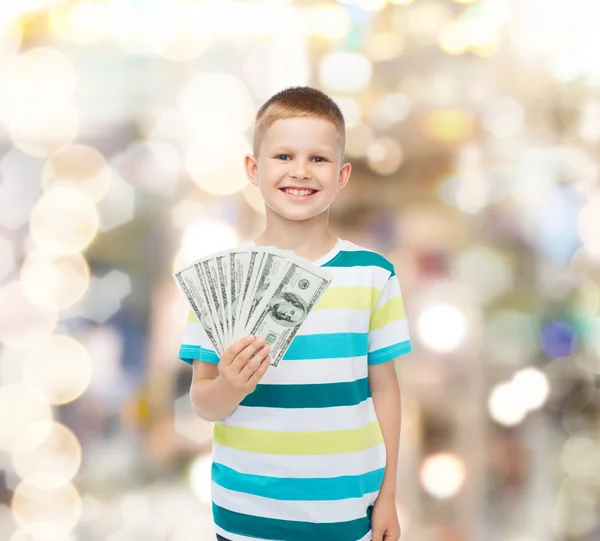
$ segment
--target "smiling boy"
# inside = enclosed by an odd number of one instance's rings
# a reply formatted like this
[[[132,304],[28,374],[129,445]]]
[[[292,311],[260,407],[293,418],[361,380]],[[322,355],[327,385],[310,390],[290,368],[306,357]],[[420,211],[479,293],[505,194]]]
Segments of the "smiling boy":
[[[257,186],[265,203],[266,229],[252,244],[291,250],[329,271],[335,279],[306,319],[278,367],[269,369],[269,351],[262,339],[239,339],[219,359],[201,326],[192,317],[187,324],[179,358],[194,366],[190,397],[198,416],[215,422],[212,477],[213,516],[218,539],[232,541],[398,541],[400,530],[395,503],[401,412],[400,395],[394,360],[412,349],[400,288],[393,264],[380,254],[337,236],[329,229],[329,208],[350,178],[351,164],[344,163],[345,123],[340,109],[325,93],[311,87],[292,87],[275,94],[260,108],[256,116],[253,153],[245,157],[244,166],[250,182]]]

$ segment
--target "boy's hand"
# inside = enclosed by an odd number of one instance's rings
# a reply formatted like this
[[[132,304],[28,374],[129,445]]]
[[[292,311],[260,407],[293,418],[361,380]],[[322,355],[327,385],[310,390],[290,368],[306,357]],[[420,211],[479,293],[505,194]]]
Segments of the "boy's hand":
[[[271,360],[268,354],[271,348],[264,344],[265,341],[263,337],[254,338],[250,340],[246,337],[242,337],[226,349],[218,365],[219,374],[226,383],[232,388],[239,392],[249,394],[254,391],[258,383],[265,373],[269,365]]]
[[[397,511],[394,498],[378,498],[375,502],[373,509],[371,518],[372,538],[373,541],[399,541],[401,533]]]

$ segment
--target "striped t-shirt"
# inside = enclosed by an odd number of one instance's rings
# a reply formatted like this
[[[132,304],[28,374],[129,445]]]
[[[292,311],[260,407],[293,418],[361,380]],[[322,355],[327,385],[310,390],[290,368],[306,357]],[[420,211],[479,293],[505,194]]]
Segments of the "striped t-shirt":
[[[257,386],[228,417],[215,423],[213,441],[212,506],[216,532],[231,541],[304,541],[309,540],[364,541],[372,539],[370,524],[371,511],[382,482],[386,460],[385,445],[372,400],[368,379],[368,365],[386,362],[411,351],[411,342],[399,284],[393,264],[383,256],[339,237],[336,247],[312,264],[326,268],[333,276],[332,282],[304,322],[278,366],[270,366]],[[214,347],[191,311],[179,353],[179,358],[191,364],[194,359],[217,364],[219,360]]]

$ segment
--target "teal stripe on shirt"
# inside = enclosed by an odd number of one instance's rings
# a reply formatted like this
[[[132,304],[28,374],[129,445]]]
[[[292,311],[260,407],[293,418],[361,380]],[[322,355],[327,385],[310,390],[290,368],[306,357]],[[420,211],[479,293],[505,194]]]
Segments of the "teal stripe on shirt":
[[[218,506],[213,501],[212,508],[214,520],[217,525],[230,533],[260,539],[275,539],[289,541],[325,540],[346,541],[357,541],[366,535],[371,529],[371,523],[372,507],[368,507],[366,516],[355,520],[342,522],[316,523],[277,519],[255,516],[234,512]]]
[[[341,500],[349,498],[360,498],[367,494],[379,491],[384,475],[384,468],[378,469],[359,475],[354,475],[326,478],[295,478],[273,477],[242,473],[236,471],[222,464],[212,463],[212,480],[219,485],[229,490],[256,495],[261,497],[282,500],[299,500],[322,501]]]
[[[303,360],[327,358],[346,358],[367,355],[368,349],[368,342],[369,332],[365,333],[332,333],[295,336],[284,356],[282,360]]]
[[[179,358],[191,365],[194,358],[197,359],[215,364],[219,364],[219,359],[216,353],[209,349],[205,349],[195,345],[184,344],[180,347]]]
[[[241,405],[249,407],[296,408],[318,408],[356,405],[371,397],[371,393],[367,377],[355,381],[321,384],[258,384],[253,392],[242,400]]]
[[[330,261],[322,265],[322,267],[346,267],[369,266],[376,266],[384,269],[390,272],[391,276],[395,276],[395,272],[394,265],[380,254],[362,250],[355,251],[342,251]]]

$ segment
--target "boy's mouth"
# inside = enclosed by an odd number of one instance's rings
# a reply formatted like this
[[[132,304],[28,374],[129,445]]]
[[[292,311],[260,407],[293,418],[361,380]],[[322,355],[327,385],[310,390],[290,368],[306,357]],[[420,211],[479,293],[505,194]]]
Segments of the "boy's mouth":
[[[280,190],[292,199],[301,201],[306,200],[310,198],[318,192],[318,190],[310,189],[304,189],[284,188],[280,188]]]

